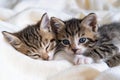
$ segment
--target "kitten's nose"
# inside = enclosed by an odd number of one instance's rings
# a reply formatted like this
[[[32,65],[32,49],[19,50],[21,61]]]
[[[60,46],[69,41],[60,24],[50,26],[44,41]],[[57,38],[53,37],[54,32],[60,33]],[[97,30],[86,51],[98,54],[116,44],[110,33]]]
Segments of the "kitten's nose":
[[[71,50],[74,52],[75,54],[78,49],[77,50],[76,48]]]
[[[43,54],[42,57],[43,60],[48,60],[49,58],[48,54]]]

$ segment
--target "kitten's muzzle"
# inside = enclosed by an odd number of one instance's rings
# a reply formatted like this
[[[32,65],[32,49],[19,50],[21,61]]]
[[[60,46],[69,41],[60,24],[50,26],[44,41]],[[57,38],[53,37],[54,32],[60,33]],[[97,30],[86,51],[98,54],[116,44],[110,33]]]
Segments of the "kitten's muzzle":
[[[41,56],[43,60],[48,60],[49,59],[49,55],[47,53],[45,54],[44,54]]]
[[[71,50],[74,52],[75,54],[78,49],[77,50],[76,48]]]

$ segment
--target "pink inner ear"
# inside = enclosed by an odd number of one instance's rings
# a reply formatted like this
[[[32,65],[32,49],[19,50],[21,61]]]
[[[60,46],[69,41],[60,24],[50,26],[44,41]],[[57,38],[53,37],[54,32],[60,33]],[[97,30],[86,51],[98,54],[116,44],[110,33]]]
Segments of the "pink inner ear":
[[[89,25],[87,26],[92,28],[92,31],[96,32],[97,28],[96,30],[97,26],[96,27],[97,22],[96,15],[94,14],[90,14],[84,18],[82,22],[82,24],[84,24]]]
[[[2,32],[5,38],[8,42],[11,42],[12,40],[12,34],[9,33],[5,31]]]
[[[13,39],[9,37],[5,36],[6,40],[9,42],[13,41]]]
[[[96,21],[94,21],[90,23],[91,28],[92,26],[92,31],[94,31],[95,33],[96,29]]]
[[[48,29],[49,25],[50,25],[50,21],[48,15],[46,14],[45,13],[41,19],[41,22],[40,27],[44,29]]]

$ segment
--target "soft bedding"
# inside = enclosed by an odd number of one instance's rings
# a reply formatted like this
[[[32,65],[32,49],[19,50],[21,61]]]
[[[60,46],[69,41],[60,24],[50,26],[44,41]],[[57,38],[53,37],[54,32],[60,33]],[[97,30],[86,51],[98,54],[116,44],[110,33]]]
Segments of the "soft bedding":
[[[33,24],[40,20],[41,17],[43,13],[47,12],[49,16],[49,17],[54,16],[63,19],[61,20],[66,20],[71,18],[74,17],[78,18],[82,18],[89,13],[93,12],[97,14],[99,25],[117,21],[118,22],[120,22],[120,1],[118,0],[58,0],[8,0],[0,0],[0,80],[120,80],[120,66],[118,66],[114,68],[110,68],[104,63],[80,65],[73,65],[62,56],[58,55],[56,56],[56,60],[52,61],[48,61],[36,60],[30,58],[20,53],[15,50],[5,41],[1,32],[2,31],[7,31],[14,32],[19,30],[23,28],[28,25]],[[64,51],[60,53],[64,54]]]

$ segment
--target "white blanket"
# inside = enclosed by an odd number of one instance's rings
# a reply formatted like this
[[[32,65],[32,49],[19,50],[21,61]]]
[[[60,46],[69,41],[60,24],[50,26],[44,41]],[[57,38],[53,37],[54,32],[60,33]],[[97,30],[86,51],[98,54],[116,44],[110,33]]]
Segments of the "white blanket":
[[[112,22],[116,21],[120,21],[120,0],[0,0],[0,50],[0,80],[120,80],[120,68],[119,66],[114,68],[109,69],[107,65],[104,63],[85,65],[73,66],[71,63],[64,59],[53,61],[48,61],[34,60],[20,53],[15,50],[7,43],[5,41],[2,34],[1,35],[1,31],[7,31],[14,32],[20,30],[29,24],[33,24],[40,20],[41,17],[43,13],[47,12],[50,17],[53,16],[60,18],[63,20],[65,20],[69,19],[73,17],[80,18],[82,18],[89,13],[92,12],[96,13],[98,17],[98,22],[99,24],[103,24]],[[60,57],[62,56],[57,56]]]

